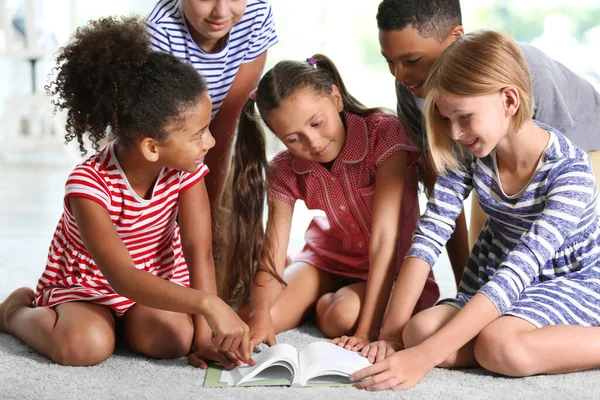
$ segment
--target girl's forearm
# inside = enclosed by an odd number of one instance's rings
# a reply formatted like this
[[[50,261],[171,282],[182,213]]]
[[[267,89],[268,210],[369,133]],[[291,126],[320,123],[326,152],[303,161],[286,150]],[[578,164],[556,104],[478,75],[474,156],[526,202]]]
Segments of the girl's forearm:
[[[190,288],[196,289],[217,295],[217,287],[215,270],[212,255],[207,252],[201,252],[194,248],[187,248],[184,246],[183,251],[188,267],[190,275]],[[210,342],[211,338],[212,332],[205,319],[201,314],[192,315],[192,319],[194,326],[194,342]]]
[[[194,246],[184,244],[183,251],[188,267],[190,278],[190,288],[197,289],[208,293],[217,294],[216,274],[215,273],[214,263],[211,252],[201,251]],[[194,328],[194,342],[210,342],[211,338],[212,332],[206,320],[202,315],[197,314],[192,316]]]
[[[386,313],[383,325],[379,338],[398,341],[398,336],[402,331],[412,315],[415,307],[421,295],[431,268],[428,263],[423,260],[411,257],[406,259],[403,264],[398,275],[392,295],[387,313]]]
[[[210,300],[216,296],[205,291],[187,288],[133,267],[123,268],[118,277],[106,277],[109,282],[115,291],[123,296],[136,302],[150,307],[170,311],[191,314],[205,315],[210,312]]]
[[[465,306],[465,307],[456,314],[454,318],[433,335],[420,344],[426,356],[438,365],[446,359],[447,357],[461,348],[474,338],[489,324],[498,318],[500,315],[497,308],[488,297],[478,292]]]
[[[251,310],[256,311],[260,310],[269,311],[274,304],[279,295],[283,289],[281,283],[270,274],[264,271],[258,271],[253,282],[250,294],[250,298]]]
[[[391,292],[397,263],[396,238],[393,237],[388,240],[372,240],[372,245],[370,249],[370,268],[366,288],[364,301],[361,310],[355,335],[360,336],[367,337],[371,340],[375,340],[378,336]]]
[[[294,207],[273,197],[271,206],[273,211],[267,224],[267,236],[269,240],[265,245],[265,254],[271,254],[271,257],[266,256],[262,262],[262,266],[283,278],[286,264],[286,256],[290,233]],[[252,311],[255,312],[259,310],[266,311],[270,310],[283,288],[281,283],[269,272],[263,269],[259,269],[256,273],[253,280],[250,295],[250,302]]]
[[[196,289],[215,294],[217,294],[216,276],[212,252],[208,251],[202,251],[196,247],[192,246],[185,246],[185,243],[183,247],[183,252],[188,268],[190,279],[190,287]]]

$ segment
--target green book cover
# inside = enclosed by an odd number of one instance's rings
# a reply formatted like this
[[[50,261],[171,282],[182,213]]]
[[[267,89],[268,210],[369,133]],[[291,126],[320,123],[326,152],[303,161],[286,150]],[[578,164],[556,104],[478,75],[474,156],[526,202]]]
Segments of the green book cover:
[[[213,388],[222,388],[229,387],[226,382],[221,382],[220,380],[222,371],[225,370],[223,366],[219,364],[209,363],[206,373],[204,381],[204,387]],[[239,387],[264,386],[290,386],[291,382],[286,379],[273,379],[269,380],[264,380],[253,382],[249,382],[236,386]]]

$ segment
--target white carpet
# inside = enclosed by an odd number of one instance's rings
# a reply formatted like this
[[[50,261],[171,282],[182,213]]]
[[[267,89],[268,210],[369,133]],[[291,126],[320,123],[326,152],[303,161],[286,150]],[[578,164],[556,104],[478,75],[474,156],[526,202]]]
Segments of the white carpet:
[[[137,356],[124,349],[119,349],[113,357],[95,367],[63,367],[54,364],[10,335],[0,334],[0,399],[201,399],[205,398],[226,399],[286,398],[345,399],[351,398],[378,399],[529,399],[542,396],[547,399],[600,399],[600,370],[556,376],[541,376],[523,379],[513,379],[495,376],[480,370],[453,371],[438,369],[431,371],[416,388],[403,393],[385,392],[372,393],[349,388],[250,388],[202,389],[204,372],[188,366],[185,359],[160,361]],[[0,268],[0,301],[18,286],[33,286],[44,267],[48,245],[61,211],[62,191],[65,179],[74,161],[58,142],[41,142],[22,153],[5,144],[0,151],[12,155],[0,158]],[[278,340],[300,348],[321,337],[313,325],[306,325],[279,335]]]

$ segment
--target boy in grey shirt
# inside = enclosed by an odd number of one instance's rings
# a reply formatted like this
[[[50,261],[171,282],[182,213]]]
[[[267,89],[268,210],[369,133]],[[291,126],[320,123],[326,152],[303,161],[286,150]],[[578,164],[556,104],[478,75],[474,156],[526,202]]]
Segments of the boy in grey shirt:
[[[396,79],[397,109],[399,118],[424,152],[428,151],[421,113],[424,94],[422,88],[432,66],[446,48],[458,37],[464,34],[459,0],[384,0],[379,5],[377,19],[381,52]],[[578,146],[589,153],[598,181],[600,166],[600,124],[600,95],[591,84],[535,47],[525,44],[520,44],[531,71],[535,105],[535,119],[559,130]],[[447,246],[457,283],[460,278],[470,247],[467,243],[464,213],[458,219],[455,234]],[[473,244],[483,225],[485,216],[479,206],[474,195],[469,236],[469,243]],[[426,189],[431,189],[435,180],[435,174],[424,156],[423,176]]]

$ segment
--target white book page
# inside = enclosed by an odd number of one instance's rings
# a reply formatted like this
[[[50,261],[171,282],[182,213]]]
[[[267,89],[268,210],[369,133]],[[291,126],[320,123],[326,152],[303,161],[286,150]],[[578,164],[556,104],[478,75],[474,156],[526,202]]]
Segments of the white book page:
[[[268,348],[253,356],[253,359],[258,363],[254,366],[250,366],[246,364],[229,371],[223,371],[221,378],[221,382],[227,382],[231,386],[253,381],[257,381],[283,378],[290,377],[291,384],[295,382],[299,374],[298,355],[297,350],[292,345],[286,344],[277,344]]]
[[[338,383],[349,382],[347,378],[355,372],[371,365],[369,361],[358,353],[350,351],[336,345],[326,342],[315,342],[305,347],[299,354],[299,361],[301,373],[299,381],[303,385],[309,383]],[[320,376],[328,376],[326,380],[312,379]]]

